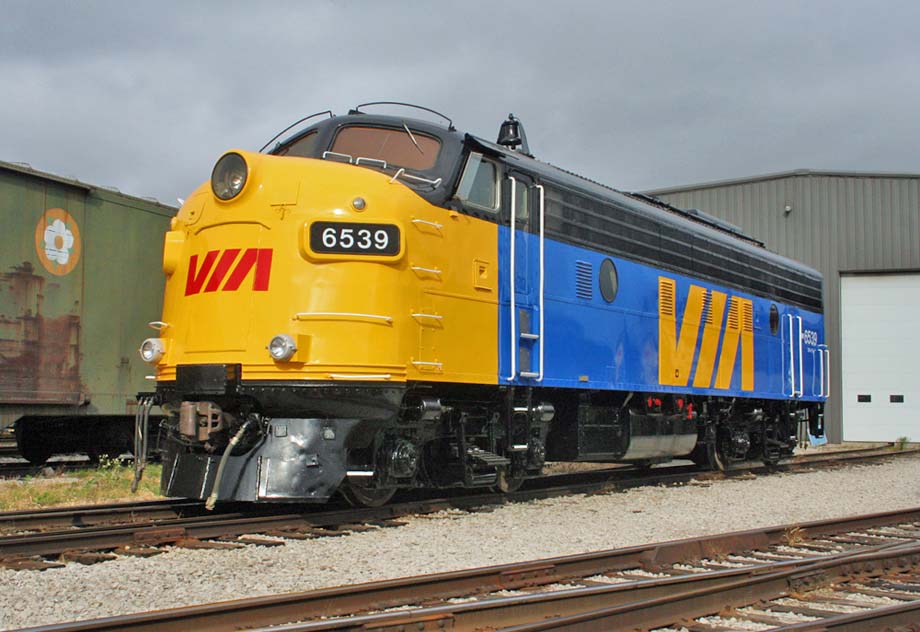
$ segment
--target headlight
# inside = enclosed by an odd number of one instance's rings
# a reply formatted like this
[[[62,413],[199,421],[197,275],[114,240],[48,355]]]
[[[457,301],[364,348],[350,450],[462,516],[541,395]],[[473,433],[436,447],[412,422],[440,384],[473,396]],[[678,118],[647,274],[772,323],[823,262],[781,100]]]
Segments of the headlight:
[[[290,335],[284,334],[280,334],[273,337],[267,347],[272,358],[276,361],[287,361],[293,356],[297,349],[294,339]]]
[[[147,338],[142,344],[139,350],[139,352],[143,360],[148,363],[153,364],[157,363],[163,356],[165,352],[165,344],[163,339],[159,338]]]
[[[224,155],[217,162],[212,172],[211,179],[212,191],[220,200],[230,200],[239,194],[244,187],[248,176],[248,168],[245,160],[240,154],[232,152]]]

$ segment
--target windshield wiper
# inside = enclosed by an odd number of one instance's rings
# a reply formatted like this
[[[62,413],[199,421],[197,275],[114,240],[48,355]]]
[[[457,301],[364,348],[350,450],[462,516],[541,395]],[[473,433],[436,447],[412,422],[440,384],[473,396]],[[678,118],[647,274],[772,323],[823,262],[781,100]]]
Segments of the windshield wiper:
[[[420,146],[416,139],[407,125],[403,121],[403,126],[409,137],[412,142],[421,154],[424,155],[424,152]]]

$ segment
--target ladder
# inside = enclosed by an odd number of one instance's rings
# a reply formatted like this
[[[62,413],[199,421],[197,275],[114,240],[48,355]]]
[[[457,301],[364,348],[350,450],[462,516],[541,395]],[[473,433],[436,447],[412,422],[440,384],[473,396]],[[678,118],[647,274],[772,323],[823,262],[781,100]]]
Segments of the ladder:
[[[539,333],[518,332],[516,292],[516,246],[517,198],[516,194],[517,180],[512,176],[508,176],[511,184],[510,235],[510,326],[509,330],[510,374],[505,379],[510,382],[520,377],[534,380],[538,382],[542,381],[544,376],[544,349],[545,319],[544,315],[545,291],[545,192],[542,184],[532,187],[539,191],[539,270],[538,293]],[[521,340],[529,340],[539,345],[538,371],[518,371],[517,360]]]

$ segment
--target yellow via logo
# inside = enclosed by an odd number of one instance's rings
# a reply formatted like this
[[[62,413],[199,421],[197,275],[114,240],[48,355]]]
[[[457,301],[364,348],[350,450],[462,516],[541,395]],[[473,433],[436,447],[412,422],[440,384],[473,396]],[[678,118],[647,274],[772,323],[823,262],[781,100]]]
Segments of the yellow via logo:
[[[676,310],[676,281],[666,277],[659,277],[659,383],[663,385],[688,386],[701,326],[703,333],[692,386],[696,388],[730,389],[739,346],[741,350],[741,391],[754,391],[753,304],[751,300],[725,294],[694,285],[690,287],[683,315],[678,321]],[[728,312],[723,334],[723,319],[726,309],[728,303]],[[721,351],[716,362],[720,338],[722,339]]]

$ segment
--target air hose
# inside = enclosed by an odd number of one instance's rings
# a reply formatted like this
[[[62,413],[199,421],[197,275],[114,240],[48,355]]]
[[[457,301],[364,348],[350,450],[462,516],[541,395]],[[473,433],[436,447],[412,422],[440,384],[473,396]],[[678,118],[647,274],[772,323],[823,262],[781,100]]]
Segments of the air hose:
[[[213,510],[218,499],[219,489],[226,463],[233,449],[239,444],[250,425],[253,423],[253,419],[248,419],[232,438],[228,444],[221,458],[214,482],[212,491],[205,504],[206,509],[210,511]]]
[[[131,488],[132,493],[136,492],[143,475],[147,462],[147,454],[149,438],[149,430],[148,426],[150,411],[154,403],[154,398],[151,397],[139,398],[135,419],[134,451],[135,465],[135,470]]]

